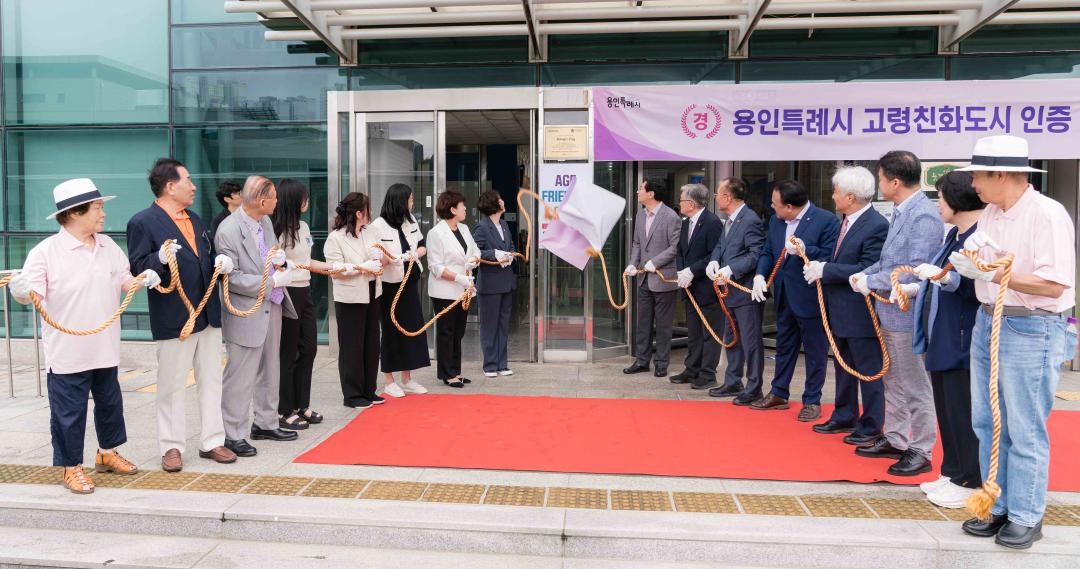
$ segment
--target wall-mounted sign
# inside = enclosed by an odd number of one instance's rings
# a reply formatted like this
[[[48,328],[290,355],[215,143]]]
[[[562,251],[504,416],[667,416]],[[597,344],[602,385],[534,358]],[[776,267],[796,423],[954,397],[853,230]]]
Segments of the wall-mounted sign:
[[[589,156],[588,147],[588,126],[544,126],[544,147],[543,156],[545,160],[588,160]]]
[[[922,190],[932,192],[936,191],[936,184],[938,179],[955,170],[969,165],[969,162],[963,161],[955,162],[922,162],[923,173],[922,174]]]

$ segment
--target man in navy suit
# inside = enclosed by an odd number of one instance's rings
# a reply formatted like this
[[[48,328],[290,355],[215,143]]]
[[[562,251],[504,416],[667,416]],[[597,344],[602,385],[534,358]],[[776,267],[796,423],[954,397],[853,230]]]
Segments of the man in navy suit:
[[[776,366],[771,392],[762,399],[750,405],[755,410],[788,409],[789,388],[801,347],[805,348],[806,381],[802,398],[803,406],[797,420],[807,422],[819,419],[821,392],[825,379],[828,344],[824,331],[815,287],[806,283],[802,273],[803,261],[795,255],[796,247],[790,243],[793,236],[801,244],[809,260],[826,260],[832,255],[839,231],[839,223],[834,215],[811,205],[806,189],[797,181],[787,180],[777,184],[772,191],[772,206],[776,214],[769,222],[765,245],[757,265],[752,297],[759,302],[764,302],[767,291],[766,279],[780,255],[786,248],[787,254],[775,276],[774,295],[777,315]]]
[[[712,253],[722,235],[723,227],[718,217],[706,209],[710,197],[708,188],[700,184],[688,184],[681,187],[679,208],[683,216],[676,255],[676,264],[678,285],[695,298],[712,330],[719,332],[722,328],[723,316],[711,281],[705,273]],[[722,347],[711,337],[697,312],[687,301],[686,312],[688,335],[688,351],[683,372],[671,377],[670,381],[677,384],[692,383],[692,388],[700,390],[708,389],[717,385],[715,375]]]
[[[190,315],[177,293],[164,294],[148,288],[147,292],[153,339],[157,342],[158,369],[156,398],[158,436],[163,468],[168,473],[182,470],[182,453],[186,450],[185,396],[188,371],[194,369],[201,423],[199,456],[221,463],[236,462],[236,455],[224,446],[225,438],[221,403],[222,391],[221,347],[222,343],[220,302],[217,294],[212,294],[204,310],[197,318],[191,335],[183,342],[178,337]],[[164,282],[171,282],[166,262],[170,249],[176,259],[184,292],[193,304],[197,304],[208,288],[216,264],[222,264],[225,275],[232,270],[232,261],[226,256],[215,257],[214,245],[200,217],[188,209],[194,202],[196,188],[186,168],[178,161],[162,158],[155,163],[149,175],[149,181],[155,200],[148,208],[135,214],[128,223],[127,232],[129,263],[135,275],[149,269],[157,272]],[[173,240],[172,245],[165,245],[165,240]]]
[[[866,377],[876,374],[882,369],[882,353],[864,297],[850,288],[849,278],[877,262],[890,227],[888,221],[871,206],[876,192],[874,175],[860,165],[839,168],[832,178],[834,188],[833,199],[837,212],[844,216],[835,248],[828,261],[812,261],[802,269],[808,284],[821,281],[826,299],[830,326],[840,355],[847,364]],[[844,370],[837,361],[835,365],[836,384],[835,409],[827,422],[813,426],[813,431],[824,434],[853,433],[843,438],[848,444],[869,445],[881,435],[885,412],[884,385],[881,380],[863,381]],[[862,410],[860,414],[859,395],[862,391]]]

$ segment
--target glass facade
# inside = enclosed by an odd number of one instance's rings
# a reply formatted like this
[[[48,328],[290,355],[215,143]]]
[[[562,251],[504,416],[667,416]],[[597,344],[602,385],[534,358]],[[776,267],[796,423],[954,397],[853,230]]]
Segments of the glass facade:
[[[619,34],[551,37],[548,63],[530,63],[526,37],[361,41],[358,66],[344,66],[318,42],[267,42],[255,14],[225,14],[222,0],[113,0],[89,4],[83,0],[0,0],[0,209],[0,232],[5,268],[19,268],[28,249],[57,229],[46,217],[53,209],[51,187],[67,178],[90,176],[105,194],[119,196],[108,204],[107,231],[121,246],[128,217],[152,201],[145,174],[156,157],[172,155],[187,164],[199,189],[194,210],[208,223],[221,209],[213,194],[220,181],[261,173],[276,181],[288,177],[302,180],[312,191],[309,219],[318,248],[327,233],[327,91],[526,86],[581,86],[611,84],[699,84],[745,82],[1039,79],[1080,77],[1080,25],[986,27],[960,44],[960,55],[938,55],[936,28],[887,28],[856,30],[758,30],[750,39],[748,60],[727,59],[727,33]],[[585,302],[592,302],[595,345],[624,343],[624,314],[610,311],[599,275],[588,300],[581,285],[550,291],[549,318],[579,319]],[[145,300],[139,296],[123,320],[125,339],[145,339],[149,337]],[[597,181],[624,192],[627,165],[598,163]],[[317,275],[313,282],[320,332],[325,340],[327,279]],[[585,339],[555,325],[547,327],[549,347],[582,345]],[[758,166],[746,163],[743,172],[785,167],[815,180],[819,173],[813,163]],[[28,311],[13,305],[13,333],[28,337]],[[604,249],[610,260],[626,252]],[[347,168],[332,173],[347,182]],[[552,262],[549,271],[564,271],[564,265]],[[338,126],[348,126],[348,116],[340,116]]]

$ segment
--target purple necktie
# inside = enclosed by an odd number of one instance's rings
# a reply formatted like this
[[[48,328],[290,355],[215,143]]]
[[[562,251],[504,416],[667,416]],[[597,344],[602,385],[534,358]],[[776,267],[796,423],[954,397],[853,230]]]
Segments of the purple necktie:
[[[269,248],[266,243],[263,229],[261,223],[257,225],[256,236],[260,252],[260,260],[264,262],[269,252]],[[269,300],[274,304],[281,304],[284,297],[284,291],[280,288],[272,288],[269,295]],[[276,271],[275,267],[272,264],[270,270],[268,278],[272,283],[272,278]]]

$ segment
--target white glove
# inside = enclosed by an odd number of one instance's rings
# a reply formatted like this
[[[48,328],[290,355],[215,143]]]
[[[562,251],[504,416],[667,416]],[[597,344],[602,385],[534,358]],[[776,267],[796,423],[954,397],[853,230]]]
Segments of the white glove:
[[[753,287],[751,295],[751,299],[757,302],[764,302],[766,299],[766,295],[768,287],[764,276],[760,275],[755,275],[753,282]]]
[[[29,299],[30,293],[32,290],[32,284],[29,278],[23,273],[19,273],[9,282],[8,287],[12,295],[16,298],[25,301]]]
[[[471,271],[477,269],[479,265],[479,260],[475,257],[465,262],[465,270]]]
[[[716,280],[718,274],[720,269],[719,263],[716,261],[710,261],[706,267],[706,276],[711,280]]]
[[[627,266],[624,270],[624,274],[630,277],[635,277],[638,273],[638,269],[632,264]]]
[[[336,261],[331,264],[331,268],[330,272],[335,273],[341,273],[345,271],[346,267],[345,263]]]
[[[468,288],[473,286],[474,281],[473,277],[467,275],[461,274],[457,274],[454,279],[455,282],[463,287]]]
[[[812,261],[808,264],[804,265],[803,270],[804,278],[808,284],[813,284],[822,278],[823,274],[823,270],[826,263],[821,261]]]
[[[503,261],[500,262],[500,266],[503,268],[509,267],[513,264],[514,258],[511,254],[507,254]]]
[[[494,250],[494,254],[497,262],[502,263],[509,257],[509,253],[504,251],[498,250]]]
[[[720,268],[715,278],[719,280],[720,285],[726,284],[730,280],[732,275],[732,271],[729,266],[725,266]]]
[[[867,275],[860,272],[852,275],[849,279],[849,283],[853,291],[866,296],[870,294],[870,290],[867,283]]]
[[[801,238],[793,237],[786,242],[785,247],[789,255],[793,255],[798,254],[799,250],[805,250],[805,245]],[[796,243],[792,243],[793,240]]]
[[[148,269],[139,275],[145,278],[142,286],[148,289],[153,288],[160,285],[162,281],[159,275],[155,270]]]
[[[680,288],[687,288],[692,285],[693,279],[693,273],[689,268],[685,268],[677,272],[677,283]]]
[[[656,267],[652,260],[648,260],[650,261],[647,261],[643,268],[647,272],[656,272]]]
[[[415,262],[419,257],[416,250],[409,250],[403,254],[400,258],[403,262]]]
[[[941,273],[942,268],[936,265],[926,263],[918,265],[915,269],[915,273],[918,278],[922,280],[928,280]],[[940,280],[934,281],[940,285],[947,285],[951,280],[951,272],[947,272],[945,276]]]
[[[378,272],[382,267],[380,261],[376,260],[368,260],[356,266],[361,270],[373,274]]]
[[[159,260],[162,264],[167,264],[169,251],[174,255],[183,247],[177,243],[173,242],[163,244],[159,250],[158,256]]]
[[[369,259],[381,261],[384,256],[383,250],[378,247],[372,246],[369,250],[368,255]]]
[[[949,256],[949,260],[953,265],[957,272],[963,276],[973,279],[982,280],[988,282],[992,282],[997,270],[985,271],[979,270],[974,262],[961,252],[954,252]]]
[[[977,251],[984,247],[988,247],[992,248],[994,252],[999,252],[1001,249],[988,234],[980,230],[978,230],[965,240],[964,247],[966,250]]]
[[[354,276],[360,273],[359,272],[357,265],[350,263],[346,263],[342,266],[344,266],[344,272],[340,274],[343,276]]]
[[[272,275],[274,288],[286,287],[291,283],[292,275],[291,276],[292,269],[287,268],[284,270],[278,270]]]
[[[900,284],[900,292],[907,297],[910,298],[917,296],[920,287],[919,283]],[[889,299],[892,302],[896,302],[897,298],[896,290],[895,289],[891,291]]]
[[[219,269],[221,274],[229,274],[235,269],[233,260],[228,255],[220,254],[214,259],[214,265]]]
[[[285,265],[287,260],[285,252],[281,249],[277,249],[271,256],[271,263],[276,266]]]

